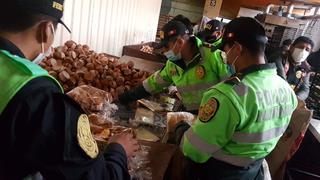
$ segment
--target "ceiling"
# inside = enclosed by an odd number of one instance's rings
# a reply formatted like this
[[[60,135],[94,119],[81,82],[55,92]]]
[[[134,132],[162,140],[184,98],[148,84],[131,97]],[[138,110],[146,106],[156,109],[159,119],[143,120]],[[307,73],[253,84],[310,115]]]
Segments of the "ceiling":
[[[297,2],[301,2],[306,4],[319,5],[320,7],[320,0],[288,0],[286,1]]]
[[[223,1],[220,14],[222,17],[229,18],[231,19],[236,17],[238,13],[240,7],[245,7],[253,9],[261,10],[265,10],[268,4],[289,4],[293,2],[299,3],[310,4],[316,6],[320,6],[320,0],[267,0],[269,1],[263,0],[223,0]]]

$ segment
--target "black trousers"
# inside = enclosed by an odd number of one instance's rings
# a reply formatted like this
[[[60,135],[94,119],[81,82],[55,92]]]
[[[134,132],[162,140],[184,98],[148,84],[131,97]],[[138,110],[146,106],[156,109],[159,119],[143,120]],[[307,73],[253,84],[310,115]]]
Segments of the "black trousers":
[[[184,178],[182,179],[191,180],[246,180],[263,180],[264,176],[264,174],[262,164],[262,160],[259,160],[254,162],[246,167],[240,167],[236,166],[211,158],[206,163],[200,164],[195,163],[190,160],[187,161],[190,161],[185,168],[184,173]]]

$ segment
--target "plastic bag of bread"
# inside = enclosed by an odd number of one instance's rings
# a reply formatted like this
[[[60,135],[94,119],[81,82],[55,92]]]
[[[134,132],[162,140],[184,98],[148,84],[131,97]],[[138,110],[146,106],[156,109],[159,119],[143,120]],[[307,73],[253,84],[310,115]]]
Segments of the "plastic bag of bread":
[[[127,133],[131,134],[135,137],[136,136],[134,130],[131,128],[126,127],[122,126],[112,125],[114,126],[108,127],[108,128],[95,125],[92,124],[90,125],[91,131],[95,139],[100,141],[101,142],[108,142],[109,138],[115,135],[123,133]]]
[[[69,96],[79,103],[84,110],[90,112],[94,112],[101,111],[105,110],[105,105],[113,102],[113,99],[110,93],[107,92],[91,86],[86,85],[82,85],[75,88],[71,91],[67,93]]]
[[[173,132],[176,125],[178,123],[181,121],[184,121],[191,125],[192,125],[196,118],[196,116],[191,113],[187,112],[171,112],[167,113],[167,132]]]
[[[111,94],[102,90],[96,88],[91,86],[86,85],[82,85],[74,89],[68,93],[66,94],[68,95],[73,99],[80,104],[84,111],[88,114],[90,123],[96,125],[107,128],[111,127],[113,123],[113,119],[111,117],[117,110],[118,109],[116,105],[111,103],[113,100]]]

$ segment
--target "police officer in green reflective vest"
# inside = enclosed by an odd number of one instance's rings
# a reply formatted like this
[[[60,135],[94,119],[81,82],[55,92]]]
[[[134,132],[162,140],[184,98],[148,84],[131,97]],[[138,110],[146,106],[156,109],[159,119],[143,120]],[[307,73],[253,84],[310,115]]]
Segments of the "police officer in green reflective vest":
[[[233,20],[226,26],[222,41],[222,48],[226,51],[227,63],[235,68],[236,73],[226,80],[209,89],[203,96],[197,120],[184,134],[181,140],[181,147],[184,155],[193,161],[192,169],[187,170],[188,177],[185,179],[263,179],[262,160],[266,156],[274,149],[279,139],[285,131],[289,123],[292,114],[297,105],[297,99],[295,94],[288,84],[277,73],[275,64],[265,64],[264,52],[267,41],[264,28],[254,19],[246,17],[242,17]],[[177,125],[176,131],[180,128],[185,128],[183,123]]]
[[[199,32],[197,35],[203,42],[208,43],[208,45],[209,47],[214,49],[214,48],[219,46],[221,44],[222,38],[222,32],[223,26],[222,22],[219,21],[214,19],[215,20],[211,20],[208,22],[206,24],[203,31]]]
[[[230,75],[227,69],[227,65],[223,61],[221,55],[221,51],[219,50],[213,52],[208,48],[204,46],[201,40],[194,36],[189,36],[187,27],[182,23],[174,20],[167,23],[163,28],[161,32],[161,46],[163,46],[165,50],[165,55],[168,59],[165,66],[161,70],[157,71],[143,82],[143,84],[134,89],[119,96],[120,103],[126,104],[132,101],[146,97],[162,91],[171,85],[175,85],[182,97],[183,104],[186,111],[197,113],[203,93],[210,87],[225,79]]]
[[[96,142],[91,135],[88,118],[78,104],[65,95],[59,83],[37,64],[44,58],[53,42],[55,32],[58,22],[62,24],[61,18],[63,13],[63,0],[11,0],[1,4],[0,17],[0,139],[1,146],[0,151],[0,180],[20,180],[39,171],[45,179],[57,180],[68,179],[104,180],[109,179],[130,179],[127,163],[127,156],[131,156],[138,147],[137,142],[128,134],[123,134],[113,137],[105,152],[99,150]]]

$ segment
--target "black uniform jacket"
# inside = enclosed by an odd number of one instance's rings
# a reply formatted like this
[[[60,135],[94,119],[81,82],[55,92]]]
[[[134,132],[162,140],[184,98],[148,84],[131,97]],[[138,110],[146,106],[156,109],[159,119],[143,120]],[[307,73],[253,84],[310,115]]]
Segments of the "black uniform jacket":
[[[60,88],[52,81],[47,78],[41,77],[32,80],[23,87],[11,100],[0,116],[0,180],[10,180],[21,179],[36,172],[40,172],[45,179],[63,180],[66,179],[86,179],[90,180],[111,179],[130,179],[127,167],[127,158],[124,150],[121,145],[113,143],[108,146],[105,152],[100,152],[97,158],[92,159],[86,154],[78,144],[77,135],[77,122],[80,115],[84,113],[80,106],[67,96],[61,92]],[[6,50],[17,56],[24,57],[23,53],[10,41],[0,38],[0,49]]]

